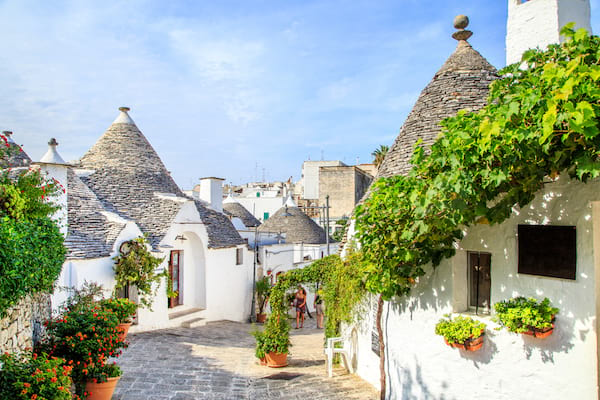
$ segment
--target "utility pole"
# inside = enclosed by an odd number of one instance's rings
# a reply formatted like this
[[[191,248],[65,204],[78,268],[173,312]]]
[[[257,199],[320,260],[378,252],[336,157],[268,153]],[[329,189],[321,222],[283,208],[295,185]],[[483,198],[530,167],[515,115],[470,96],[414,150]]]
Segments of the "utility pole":
[[[255,295],[256,273],[256,261],[258,249],[257,236],[257,227],[255,227],[254,244],[253,249],[254,247],[253,258],[253,276],[252,295],[251,310],[251,314],[248,322],[256,323],[256,312]]]
[[[326,218],[326,236],[327,252],[328,257],[330,254],[329,235],[329,195],[326,195],[326,204],[325,208]]]

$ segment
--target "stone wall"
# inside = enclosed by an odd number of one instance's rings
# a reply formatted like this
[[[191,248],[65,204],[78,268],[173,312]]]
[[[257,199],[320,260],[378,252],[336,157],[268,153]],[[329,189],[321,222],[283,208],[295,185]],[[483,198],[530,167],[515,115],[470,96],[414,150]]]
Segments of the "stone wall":
[[[44,294],[24,298],[15,306],[8,310],[8,316],[0,320],[0,352],[13,352],[33,347],[34,342],[40,339],[43,329],[43,322],[51,317],[51,304],[49,295]]]

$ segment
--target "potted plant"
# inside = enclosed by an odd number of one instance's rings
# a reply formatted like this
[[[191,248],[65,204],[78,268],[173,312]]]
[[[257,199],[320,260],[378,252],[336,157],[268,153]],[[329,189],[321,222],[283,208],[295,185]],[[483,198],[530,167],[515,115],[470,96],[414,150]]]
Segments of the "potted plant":
[[[256,357],[260,359],[263,364],[265,361],[267,366],[274,368],[284,367],[287,366],[287,355],[291,344],[289,340],[289,323],[287,319],[283,318],[268,318],[264,331],[257,331],[251,332],[256,339],[256,344],[255,353]]]
[[[264,323],[266,319],[266,315],[265,310],[271,290],[271,286],[269,277],[265,276],[257,281],[255,286],[256,290],[258,310],[257,317],[257,322]]]
[[[0,363],[2,367],[0,371],[0,399],[28,400],[37,398],[51,400],[69,400],[73,398],[70,389],[72,384],[71,375],[72,367],[65,365],[65,359],[49,357],[44,353],[35,353],[31,351],[26,351],[18,354],[11,354],[7,353],[0,355]]]
[[[117,329],[119,330],[119,338],[124,341],[132,324],[132,317],[134,317],[138,307],[137,303],[125,298],[113,298],[105,299],[100,302],[103,309],[111,310],[117,317],[118,321]]]
[[[118,316],[110,310],[102,308],[98,303],[93,304],[81,303],[65,311],[62,315],[45,322],[47,336],[38,344],[37,348],[52,356],[63,357],[66,361],[67,365],[72,366],[72,379],[75,384],[76,394],[86,398],[85,387],[91,376],[97,379],[92,373],[105,365],[108,358],[120,356],[122,348],[126,347],[126,343],[119,338],[117,327],[118,323]]]
[[[552,334],[554,327],[555,315],[559,312],[558,308],[552,307],[548,298],[541,301],[531,298],[526,298],[521,296],[495,303],[494,307],[496,314],[495,319],[502,325],[512,332],[525,334],[540,338],[545,338]]]
[[[98,367],[94,367],[89,370],[88,377],[85,387],[85,395],[87,396],[87,400],[110,400],[122,373],[122,372],[118,365],[114,362],[112,363],[103,365]]]
[[[486,324],[468,317],[460,316],[453,318],[447,313],[436,325],[435,329],[435,333],[444,337],[447,344],[453,347],[464,349],[468,351],[475,351],[480,349],[483,345],[483,337],[485,333]]]

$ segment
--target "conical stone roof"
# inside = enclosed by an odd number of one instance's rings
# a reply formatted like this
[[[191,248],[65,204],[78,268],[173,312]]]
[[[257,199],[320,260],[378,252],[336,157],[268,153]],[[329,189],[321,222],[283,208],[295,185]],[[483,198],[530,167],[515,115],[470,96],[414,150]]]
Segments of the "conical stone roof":
[[[148,234],[150,242],[154,248],[162,239],[183,203],[158,194],[173,194],[181,199],[186,197],[172,178],[156,152],[128,114],[129,108],[121,107],[121,113],[113,123],[96,143],[80,160],[81,168],[95,171],[82,179],[96,195],[108,211],[114,212],[125,218],[134,220],[143,232]],[[209,234],[209,247],[227,247],[245,243],[228,219],[224,215],[211,212],[199,202],[195,202],[202,220],[206,226]]]
[[[397,138],[387,154],[378,171],[376,178],[407,174],[411,167],[410,162],[413,152],[413,147],[417,140],[422,139],[424,146],[429,147],[434,143],[441,130],[440,123],[443,119],[454,115],[460,110],[476,111],[485,106],[490,84],[497,78],[497,70],[478,52],[465,40],[459,40],[456,49],[421,93],[411,112],[406,119]]]
[[[4,154],[2,160],[0,160],[0,167],[11,167],[9,168],[27,167],[31,164],[32,160],[22,148],[13,141],[11,131],[3,131],[2,133],[5,138],[7,142],[1,141],[0,145],[7,146],[9,150],[8,154]]]
[[[281,232],[286,234],[286,243],[321,244],[326,243],[326,238],[325,231],[297,207],[288,207],[284,206],[258,228],[258,232]]]
[[[256,227],[260,225],[260,221],[253,216],[246,208],[230,196],[223,202],[223,209],[225,213],[232,217],[236,217],[240,219],[246,227]]]

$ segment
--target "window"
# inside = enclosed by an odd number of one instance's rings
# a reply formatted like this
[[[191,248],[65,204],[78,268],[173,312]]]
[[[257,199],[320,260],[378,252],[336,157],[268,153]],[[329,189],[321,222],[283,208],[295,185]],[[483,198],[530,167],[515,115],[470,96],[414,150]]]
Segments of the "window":
[[[243,262],[243,248],[237,248],[236,251],[236,265],[241,265]]]
[[[468,304],[470,309],[474,309],[476,313],[489,313],[490,309],[491,289],[491,254],[482,252],[467,252],[468,262],[468,291],[469,295]]]
[[[576,280],[576,226],[529,225],[518,225],[518,273]]]
[[[264,212],[263,215],[263,221],[265,221],[269,219],[269,212]]]

